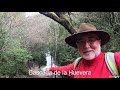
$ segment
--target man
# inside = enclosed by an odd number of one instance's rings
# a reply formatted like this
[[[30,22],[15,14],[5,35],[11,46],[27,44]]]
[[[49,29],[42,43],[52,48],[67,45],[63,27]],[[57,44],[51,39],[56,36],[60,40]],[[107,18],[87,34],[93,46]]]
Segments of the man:
[[[65,66],[53,67],[49,68],[48,70],[53,72],[57,71],[61,74],[67,75],[72,77],[75,78],[111,78],[112,76],[112,74],[108,68],[105,61],[105,53],[101,51],[101,46],[105,44],[109,41],[110,37],[110,36],[107,32],[99,30],[97,30],[95,26],[91,24],[87,23],[82,23],[79,28],[78,33],[76,33],[70,36],[65,39],[66,43],[75,48],[79,50],[78,51],[82,59],[78,64],[75,70],[74,69],[74,62],[71,64]],[[115,51],[114,56],[118,71],[120,72],[120,52],[116,52]]]

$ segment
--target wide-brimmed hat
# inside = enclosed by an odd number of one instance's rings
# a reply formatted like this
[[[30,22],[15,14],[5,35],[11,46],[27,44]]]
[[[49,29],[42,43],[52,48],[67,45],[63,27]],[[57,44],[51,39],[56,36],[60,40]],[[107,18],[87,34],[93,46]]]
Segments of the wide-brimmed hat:
[[[105,31],[101,30],[97,30],[95,26],[89,23],[81,23],[80,27],[79,28],[77,33],[71,35],[65,39],[65,42],[69,45],[75,48],[77,48],[76,44],[77,40],[78,37],[87,33],[93,33],[97,35],[101,40],[101,46],[105,44],[109,41],[110,37],[110,35]]]

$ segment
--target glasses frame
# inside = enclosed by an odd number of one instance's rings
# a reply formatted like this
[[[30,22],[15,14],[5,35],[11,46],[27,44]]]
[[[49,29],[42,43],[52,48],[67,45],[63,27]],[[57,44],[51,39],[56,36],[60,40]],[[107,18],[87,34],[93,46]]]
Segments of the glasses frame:
[[[98,37],[91,37],[93,38],[89,38],[86,40],[78,39],[76,43],[80,46],[82,46],[86,44],[87,43],[90,45],[94,43],[95,41],[100,40]]]

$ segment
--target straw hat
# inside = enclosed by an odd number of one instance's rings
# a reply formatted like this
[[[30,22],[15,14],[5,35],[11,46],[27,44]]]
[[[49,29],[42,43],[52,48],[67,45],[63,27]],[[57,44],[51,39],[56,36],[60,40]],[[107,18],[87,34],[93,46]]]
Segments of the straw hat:
[[[83,34],[89,33],[93,33],[97,35],[101,40],[101,45],[102,45],[106,44],[109,40],[110,39],[110,35],[106,32],[101,30],[97,30],[95,26],[89,23],[81,23],[81,24],[77,33],[71,35],[65,39],[65,42],[71,46],[75,48],[77,48],[76,43],[78,37]]]

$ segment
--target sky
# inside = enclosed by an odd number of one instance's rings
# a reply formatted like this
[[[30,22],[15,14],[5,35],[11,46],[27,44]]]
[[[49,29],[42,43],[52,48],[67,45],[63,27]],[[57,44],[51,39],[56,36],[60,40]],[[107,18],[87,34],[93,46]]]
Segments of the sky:
[[[26,17],[31,16],[33,16],[40,13],[38,12],[26,12]]]

